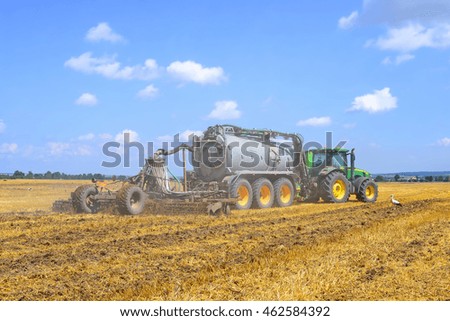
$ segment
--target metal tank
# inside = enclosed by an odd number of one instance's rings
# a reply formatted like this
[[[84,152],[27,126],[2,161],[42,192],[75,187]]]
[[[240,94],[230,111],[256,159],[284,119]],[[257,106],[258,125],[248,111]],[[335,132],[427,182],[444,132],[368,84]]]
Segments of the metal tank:
[[[245,173],[274,174],[282,172],[291,173],[295,172],[298,166],[295,157],[300,155],[302,143],[301,138],[297,135],[284,133],[268,130],[255,130],[243,129],[239,127],[230,125],[216,125],[208,128],[204,133],[202,137],[195,137],[192,156],[192,162],[197,179],[204,181],[221,181],[226,177]]]

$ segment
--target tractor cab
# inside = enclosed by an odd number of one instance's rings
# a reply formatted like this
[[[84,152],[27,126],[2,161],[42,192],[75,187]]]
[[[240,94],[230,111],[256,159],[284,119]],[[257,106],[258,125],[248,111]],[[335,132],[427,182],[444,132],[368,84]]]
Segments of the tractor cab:
[[[352,180],[361,177],[370,177],[370,173],[362,169],[356,168],[354,166],[355,156],[353,148],[350,152],[348,149],[337,149],[326,148],[307,151],[307,166],[311,176],[317,176],[320,172],[326,168],[340,169],[345,175],[347,179]]]

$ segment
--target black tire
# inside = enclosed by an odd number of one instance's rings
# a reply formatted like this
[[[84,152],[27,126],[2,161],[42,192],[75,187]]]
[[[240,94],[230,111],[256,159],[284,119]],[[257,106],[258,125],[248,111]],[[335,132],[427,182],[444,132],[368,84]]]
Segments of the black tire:
[[[239,178],[232,184],[230,192],[231,193],[231,197],[236,198],[238,198],[238,200],[235,204],[235,208],[239,210],[245,209],[249,209],[250,208],[252,204],[253,198],[252,188],[250,184],[247,179],[241,178]]]
[[[277,206],[282,207],[286,207],[291,206],[294,200],[295,194],[293,185],[291,181],[287,178],[280,178],[275,181],[275,182],[273,186],[274,190],[275,200]]]
[[[143,211],[145,205],[146,195],[141,188],[135,185],[131,184],[126,184],[119,190],[116,201],[118,210],[120,214],[134,215],[139,214]]]
[[[346,177],[340,172],[331,172],[322,180],[321,185],[321,195],[322,199],[326,202],[333,203],[343,203],[347,201],[349,197],[350,190],[350,186],[348,181]]]
[[[97,189],[94,185],[82,185],[77,188],[74,192],[73,201],[74,208],[77,213],[96,213],[98,209],[98,202],[91,197],[99,193]]]
[[[357,199],[362,202],[369,202],[371,203],[376,201],[378,196],[378,187],[376,183],[370,180],[366,180],[361,183],[361,184],[357,193]]]
[[[260,178],[253,182],[252,186],[253,192],[253,201],[252,208],[272,208],[274,201],[274,188],[271,182],[266,178]]]

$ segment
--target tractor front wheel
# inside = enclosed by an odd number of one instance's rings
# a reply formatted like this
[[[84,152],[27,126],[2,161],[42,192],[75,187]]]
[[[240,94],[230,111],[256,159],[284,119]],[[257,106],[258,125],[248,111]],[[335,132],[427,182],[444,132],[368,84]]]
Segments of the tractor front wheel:
[[[361,183],[361,184],[357,193],[357,199],[362,202],[375,202],[377,198],[378,194],[378,187],[376,183],[370,180],[366,180]]]
[[[326,202],[337,203],[343,203],[347,201],[349,197],[350,190],[349,189],[349,183],[346,177],[342,173],[338,172],[332,172],[326,176],[322,181],[321,186],[321,195],[322,199]]]

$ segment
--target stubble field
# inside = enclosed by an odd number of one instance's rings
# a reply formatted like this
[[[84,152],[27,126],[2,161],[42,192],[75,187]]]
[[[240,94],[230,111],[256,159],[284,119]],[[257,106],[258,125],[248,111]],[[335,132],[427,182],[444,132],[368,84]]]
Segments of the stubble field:
[[[286,209],[235,211],[229,216],[187,215],[156,215],[148,212],[137,216],[124,216],[106,213],[92,214],[57,214],[50,211],[52,201],[67,197],[82,181],[17,180],[13,181],[0,181],[0,300],[450,300],[450,183],[381,183],[379,198],[375,204],[358,203],[353,197],[346,204],[298,204]],[[403,203],[403,207],[394,207],[388,200],[392,193]]]

